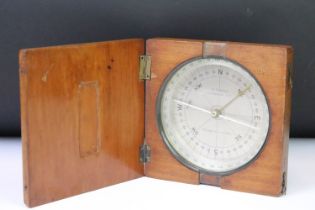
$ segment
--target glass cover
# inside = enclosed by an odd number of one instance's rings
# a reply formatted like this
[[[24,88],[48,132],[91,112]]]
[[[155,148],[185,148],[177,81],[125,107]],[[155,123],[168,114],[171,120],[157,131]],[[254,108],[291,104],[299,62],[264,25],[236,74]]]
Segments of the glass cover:
[[[270,119],[268,103],[264,93],[258,82],[251,73],[238,63],[222,57],[216,57],[212,56],[191,59],[178,66],[169,74],[160,90],[157,102],[157,113],[159,129],[163,139],[169,149],[178,160],[188,167],[197,171],[218,174],[231,173],[236,170],[245,166],[257,156],[265,143],[269,129]]]

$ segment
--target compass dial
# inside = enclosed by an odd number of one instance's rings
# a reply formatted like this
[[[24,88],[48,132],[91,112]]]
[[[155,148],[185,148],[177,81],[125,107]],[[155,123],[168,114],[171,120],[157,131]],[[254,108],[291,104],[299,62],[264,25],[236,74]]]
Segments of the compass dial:
[[[260,152],[266,140],[269,128],[270,118],[268,104],[263,91],[257,80],[242,66],[233,61],[219,57],[207,57],[205,58],[195,58],[184,63],[175,68],[166,79],[159,93],[157,104],[157,110],[159,129],[164,141],[169,149],[178,160],[188,167],[198,171],[215,174],[226,173],[230,173],[244,166],[254,159]]]

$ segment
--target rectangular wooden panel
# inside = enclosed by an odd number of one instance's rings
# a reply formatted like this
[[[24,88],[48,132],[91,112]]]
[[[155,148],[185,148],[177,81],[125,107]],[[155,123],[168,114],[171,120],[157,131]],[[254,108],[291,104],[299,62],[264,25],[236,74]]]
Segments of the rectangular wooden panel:
[[[192,171],[177,161],[167,149],[159,133],[156,117],[156,103],[158,92],[166,76],[179,64],[191,58],[203,55],[205,51],[204,46],[205,41],[199,40],[167,39],[149,39],[146,44],[147,48],[147,54],[151,56],[152,62],[151,71],[152,79],[146,83],[146,123],[145,134],[147,143],[151,146],[151,161],[145,167],[145,175],[151,177],[197,184],[200,183],[206,183],[228,189],[277,196],[284,193],[284,183],[287,166],[287,153],[289,136],[289,132],[291,93],[291,87],[289,83],[290,77],[288,67],[292,62],[292,50],[289,46],[277,45],[252,44],[228,42],[220,42],[214,41],[216,47],[223,45],[225,46],[223,51],[219,48],[211,49],[211,52],[217,52],[217,56],[224,56],[237,62],[249,69],[254,76],[258,79],[264,90],[269,102],[271,113],[271,126],[267,142],[259,157],[247,167],[230,175],[222,176],[211,176]]]
[[[99,87],[97,81],[90,81],[86,82],[81,82],[79,85],[78,98],[79,98],[78,102],[79,120],[79,126],[78,130],[79,134],[79,148],[81,157],[86,157],[93,154],[97,154],[99,152],[101,144],[100,139],[100,130],[99,126],[100,122],[99,103],[100,98],[99,97]]]
[[[23,151],[24,187],[25,203],[29,206],[35,206],[84,192],[143,176],[143,165],[139,160],[139,148],[143,141],[144,135],[144,82],[139,80],[139,56],[144,53],[144,41],[140,39],[129,39],[116,41],[21,50],[20,55],[20,84]]]

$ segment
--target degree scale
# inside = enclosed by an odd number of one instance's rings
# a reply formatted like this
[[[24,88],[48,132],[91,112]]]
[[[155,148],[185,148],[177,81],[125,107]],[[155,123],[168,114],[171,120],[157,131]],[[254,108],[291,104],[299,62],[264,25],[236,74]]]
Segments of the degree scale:
[[[292,81],[292,48],[288,46],[193,40],[157,38],[148,40],[134,39],[20,50],[20,75],[25,203],[31,207],[106,186],[144,176],[195,184],[206,184],[228,189],[268,195],[278,196],[285,193],[286,185],[287,159]]]

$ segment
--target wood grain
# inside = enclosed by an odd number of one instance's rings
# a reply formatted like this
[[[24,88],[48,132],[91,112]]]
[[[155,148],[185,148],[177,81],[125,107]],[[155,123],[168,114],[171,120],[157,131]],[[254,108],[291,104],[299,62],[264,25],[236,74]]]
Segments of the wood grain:
[[[143,165],[139,161],[139,148],[143,141],[144,135],[144,82],[138,79],[139,61],[139,55],[144,53],[144,41],[140,39],[126,40],[32,49],[20,50],[20,84],[23,151],[24,189],[25,203],[31,207],[95,189],[143,176]]]
[[[145,166],[145,175],[151,177],[190,183],[208,182],[211,184],[218,185],[225,189],[229,189],[254,193],[277,196],[282,194],[283,173],[287,171],[287,152],[289,136],[289,132],[291,93],[291,88],[288,84],[289,79],[288,69],[288,65],[292,60],[292,50],[289,46],[277,45],[250,44],[227,42],[220,42],[212,41],[212,43],[223,43],[226,47],[224,51],[225,56],[236,61],[250,70],[263,87],[269,102],[271,113],[271,127],[266,145],[258,158],[247,167],[231,175],[220,177],[212,177],[208,175],[200,174],[187,168],[176,160],[167,149],[162,140],[158,130],[155,110],[156,100],[158,92],[166,76],[179,64],[191,58],[203,55],[203,45],[205,41],[197,40],[169,39],[152,39],[147,41],[147,54],[151,56],[152,60],[152,79],[146,83],[146,125],[145,132],[146,140],[151,147],[151,162]]]

